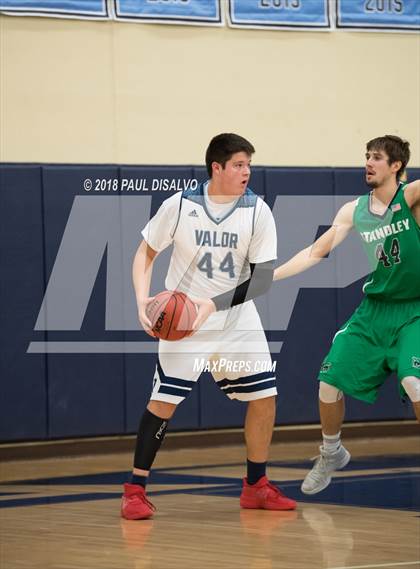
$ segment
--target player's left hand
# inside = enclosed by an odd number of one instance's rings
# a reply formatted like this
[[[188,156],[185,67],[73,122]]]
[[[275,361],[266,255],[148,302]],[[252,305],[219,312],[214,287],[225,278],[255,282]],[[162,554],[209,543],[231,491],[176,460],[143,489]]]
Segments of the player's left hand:
[[[210,298],[206,298],[190,297],[190,300],[196,305],[197,309],[197,316],[192,326],[192,333],[196,332],[205,322],[212,313],[216,311],[216,307],[214,303]]]

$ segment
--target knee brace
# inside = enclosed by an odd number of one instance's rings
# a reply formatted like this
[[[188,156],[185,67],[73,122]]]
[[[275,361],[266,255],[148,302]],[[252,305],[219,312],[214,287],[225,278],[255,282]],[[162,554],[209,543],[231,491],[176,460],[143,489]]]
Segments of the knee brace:
[[[401,381],[402,385],[411,401],[411,402],[415,403],[420,402],[420,379],[414,376],[406,377]]]
[[[319,392],[319,399],[324,403],[334,403],[340,400],[343,396],[343,392],[335,387],[331,385],[324,382],[320,381]]]

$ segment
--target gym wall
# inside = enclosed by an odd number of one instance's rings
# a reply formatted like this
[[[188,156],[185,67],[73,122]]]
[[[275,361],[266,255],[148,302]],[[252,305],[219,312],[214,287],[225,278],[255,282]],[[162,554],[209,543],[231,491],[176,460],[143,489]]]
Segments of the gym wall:
[[[272,166],[361,166],[366,141],[381,134],[394,133],[410,140],[413,153],[412,166],[420,166],[420,84],[418,78],[420,63],[419,37],[415,34],[352,32],[309,32],[250,30],[109,22],[100,22],[0,16],[1,74],[0,86],[2,135],[0,160],[10,162],[153,164],[202,164],[207,141],[218,132],[238,132],[251,139],[257,150],[254,163]]]
[[[130,433],[136,431],[139,414],[150,396],[158,343],[139,328],[131,277],[131,261],[140,239],[141,229],[171,191],[152,190],[163,180],[176,180],[180,185],[205,178],[205,169],[192,167],[161,167],[3,164],[0,168],[0,235],[1,282],[0,311],[3,317],[0,333],[1,357],[0,439],[19,440]],[[256,300],[275,363],[279,390],[277,423],[300,424],[317,422],[317,372],[337,328],[345,322],[362,297],[363,276],[368,272],[358,238],[355,234],[315,268],[291,279],[274,284],[268,294]],[[286,260],[329,226],[335,210],[344,202],[365,191],[362,169],[286,168],[254,168],[251,187],[266,198],[277,222],[279,262]],[[206,372],[187,400],[180,407],[171,424],[172,429],[187,429],[241,426],[246,406],[226,399]],[[396,378],[392,376],[380,392],[378,405],[373,406],[352,400],[347,403],[347,420],[412,418],[411,405],[400,403]],[[169,253],[164,251],[157,259],[151,293],[163,291]],[[125,180],[135,180],[140,190],[130,190],[122,185]],[[410,171],[411,178],[420,177],[420,169]],[[118,191],[107,190],[117,180]]]

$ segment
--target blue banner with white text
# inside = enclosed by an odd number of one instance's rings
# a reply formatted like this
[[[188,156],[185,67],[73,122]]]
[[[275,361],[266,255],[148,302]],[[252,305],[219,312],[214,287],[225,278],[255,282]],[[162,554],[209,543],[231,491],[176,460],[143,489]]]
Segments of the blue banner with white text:
[[[0,0],[0,9],[11,14],[56,16],[67,17],[109,18],[108,6],[106,0]]]
[[[373,30],[417,31],[420,30],[420,0],[337,0],[336,21],[337,28],[355,28]]]
[[[331,26],[328,0],[229,0],[229,19],[231,27],[255,27],[288,29],[300,28],[328,30]]]
[[[127,19],[160,22],[191,24],[208,24],[219,25],[223,24],[220,0],[115,0],[115,15],[117,19]]]

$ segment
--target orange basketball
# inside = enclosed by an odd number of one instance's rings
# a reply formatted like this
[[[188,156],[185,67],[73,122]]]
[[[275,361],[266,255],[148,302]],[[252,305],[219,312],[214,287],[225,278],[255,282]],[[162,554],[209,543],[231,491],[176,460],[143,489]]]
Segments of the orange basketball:
[[[169,341],[174,341],[179,340],[190,334],[193,323],[196,317],[197,312],[194,304],[185,293],[174,291],[163,291],[154,297],[154,299],[147,305],[146,313],[152,324],[152,330],[155,336],[161,339]]]

